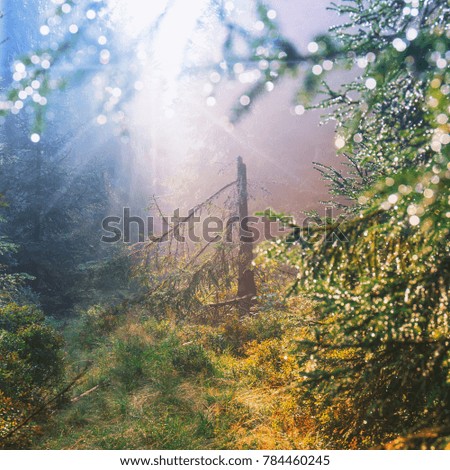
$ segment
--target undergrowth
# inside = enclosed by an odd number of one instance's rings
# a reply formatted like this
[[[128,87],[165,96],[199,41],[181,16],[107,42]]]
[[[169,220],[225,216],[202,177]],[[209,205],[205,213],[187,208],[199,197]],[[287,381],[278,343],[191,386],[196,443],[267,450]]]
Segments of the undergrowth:
[[[294,355],[296,335],[300,334],[301,327],[291,320],[287,310],[265,312],[241,318],[237,312],[229,311],[218,321],[201,321],[197,319],[158,319],[140,305],[122,310],[92,308],[69,327],[66,333],[67,351],[73,375],[87,362],[91,364],[88,372],[72,391],[72,398],[50,421],[34,444],[34,448],[47,449],[288,449],[320,446],[312,421],[302,415],[299,405],[297,383],[299,373]],[[313,306],[305,300],[303,308],[310,312]]]

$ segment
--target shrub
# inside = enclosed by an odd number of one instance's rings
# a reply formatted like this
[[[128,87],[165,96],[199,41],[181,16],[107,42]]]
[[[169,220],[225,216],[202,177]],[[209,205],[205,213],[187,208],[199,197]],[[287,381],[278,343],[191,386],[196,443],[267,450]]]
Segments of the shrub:
[[[213,366],[203,346],[198,344],[192,343],[194,344],[187,344],[174,350],[173,355],[172,362],[177,371],[183,375],[203,374],[210,375],[213,373]]]
[[[120,309],[111,307],[107,308],[99,306],[93,306],[85,311],[83,311],[80,317],[80,323],[79,340],[84,347],[91,348],[98,344],[101,339],[115,330],[119,324],[121,318],[120,313]]]
[[[0,438],[5,438],[32,410],[41,405],[52,392],[62,376],[63,366],[61,350],[62,344],[62,339],[51,327],[46,324],[42,312],[31,306],[20,306],[12,303],[0,308]],[[0,446],[5,447],[10,447],[26,445],[27,439],[33,426],[24,428],[10,439],[5,439]]]
[[[272,386],[281,386],[286,385],[298,378],[296,374],[298,370],[296,359],[290,352],[287,344],[280,340],[276,339],[269,339],[259,343],[255,341],[248,344],[245,350],[247,357],[242,366],[242,371],[247,374],[251,381],[257,383],[265,383]]]

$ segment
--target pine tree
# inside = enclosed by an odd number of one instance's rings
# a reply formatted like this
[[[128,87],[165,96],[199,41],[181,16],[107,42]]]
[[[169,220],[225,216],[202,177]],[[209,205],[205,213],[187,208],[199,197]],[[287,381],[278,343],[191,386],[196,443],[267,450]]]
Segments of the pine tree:
[[[22,286],[25,280],[30,279],[30,277],[26,275],[14,272],[13,267],[16,262],[13,255],[17,252],[17,245],[13,243],[6,237],[2,230],[0,237],[0,305],[6,303],[10,302],[12,298],[16,295]],[[5,209],[7,205],[2,194],[0,194],[0,208]],[[4,224],[5,220],[3,216],[0,215],[0,224]]]
[[[84,301],[86,296],[92,294],[93,285],[99,287],[102,266],[106,260],[114,261],[117,249],[101,244],[101,227],[98,221],[106,216],[110,204],[107,171],[100,159],[95,162],[75,167],[68,162],[68,156],[60,151],[64,144],[58,139],[44,146],[29,143],[19,139],[14,149],[4,146],[5,159],[0,172],[0,188],[8,202],[5,212],[7,222],[3,223],[2,232],[16,244],[15,270],[28,273],[32,278],[31,287],[39,296],[39,302],[48,314],[57,315],[69,313],[76,303]],[[118,278],[126,284],[126,265]],[[102,289],[110,289],[104,285],[110,282],[104,278]],[[110,283],[111,290],[118,288],[114,283]]]
[[[338,170],[326,167],[322,173],[331,182],[334,194],[354,201],[349,216],[339,228],[347,241],[323,235],[338,228],[331,223],[308,233],[297,227],[281,251],[279,245],[270,248],[265,254],[298,267],[297,290],[307,291],[318,303],[318,313],[299,345],[299,356],[305,370],[301,385],[305,397],[314,397],[314,409],[333,445],[369,446],[379,444],[396,435],[408,433],[427,426],[441,426],[439,433],[448,433],[450,402],[450,329],[449,306],[450,284],[450,213],[449,96],[447,60],[450,48],[449,9],[447,1],[412,1],[356,0],[342,2],[333,8],[350,19],[345,25],[333,29],[330,34],[341,52],[338,60],[356,62],[364,67],[363,75],[335,92],[327,87],[328,97],[320,107],[334,107],[329,116],[337,122],[337,145],[350,155],[352,167],[368,178],[365,184],[356,184]]]

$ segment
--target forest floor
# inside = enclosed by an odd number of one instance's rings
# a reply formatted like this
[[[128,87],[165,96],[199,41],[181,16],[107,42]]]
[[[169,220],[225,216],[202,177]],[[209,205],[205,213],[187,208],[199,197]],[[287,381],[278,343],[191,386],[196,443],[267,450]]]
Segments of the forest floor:
[[[284,309],[242,319],[235,313],[229,313],[219,322],[194,319],[180,321],[154,318],[142,307],[134,307],[118,315],[101,309],[92,309],[66,329],[66,360],[71,374],[75,375],[87,361],[90,365],[88,371],[76,385],[60,408],[41,429],[33,447],[39,449],[290,449],[323,448],[327,443],[321,442],[310,414],[302,412],[298,405],[297,392],[298,371],[295,356],[295,339],[301,329]],[[306,300],[305,311],[311,310],[312,306]]]

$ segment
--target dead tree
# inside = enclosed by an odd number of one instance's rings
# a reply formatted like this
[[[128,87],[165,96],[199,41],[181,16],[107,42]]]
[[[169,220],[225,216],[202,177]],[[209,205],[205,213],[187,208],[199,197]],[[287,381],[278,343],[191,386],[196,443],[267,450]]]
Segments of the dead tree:
[[[248,196],[247,170],[242,158],[238,156],[237,163],[237,182],[238,198],[239,230],[238,287],[237,297],[247,299],[241,302],[242,309],[248,312],[251,305],[251,300],[256,294],[256,286],[254,276],[252,269],[252,262],[254,257],[253,252],[253,243],[252,234],[249,229]]]

